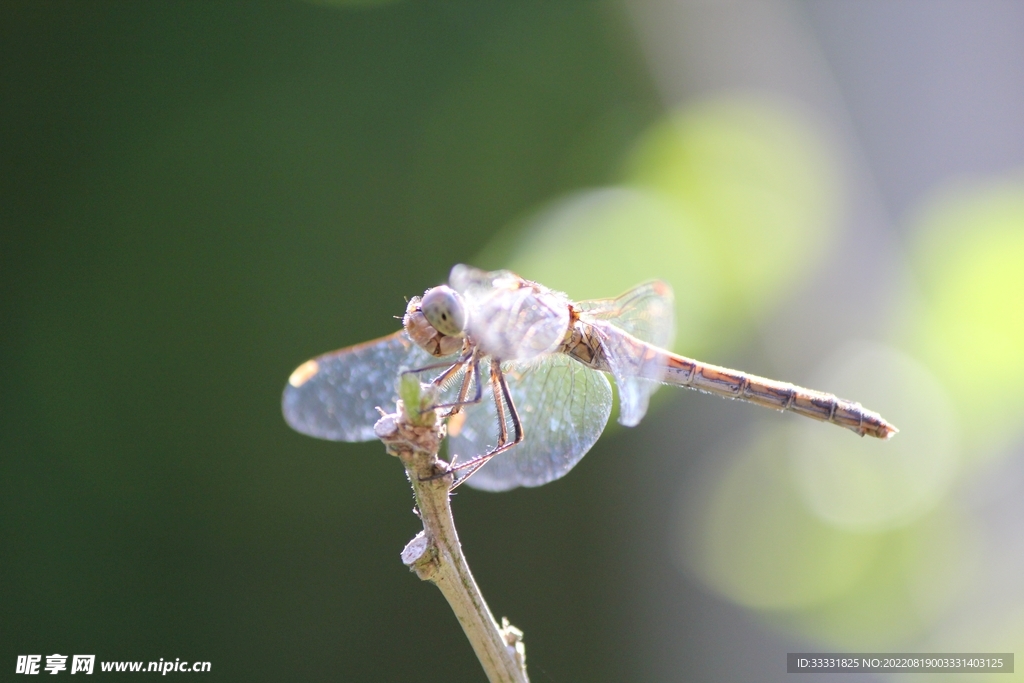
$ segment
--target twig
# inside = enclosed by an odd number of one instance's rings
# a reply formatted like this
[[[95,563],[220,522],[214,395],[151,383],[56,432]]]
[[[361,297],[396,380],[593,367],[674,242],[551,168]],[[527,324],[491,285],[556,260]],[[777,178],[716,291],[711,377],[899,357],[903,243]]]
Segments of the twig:
[[[525,650],[521,632],[503,618],[501,626],[497,624],[471,573],[462,551],[451,512],[449,496],[453,475],[436,455],[446,431],[435,410],[423,410],[436,403],[436,394],[429,385],[422,386],[412,374],[402,375],[397,413],[385,415],[375,424],[375,432],[391,454],[399,457],[405,466],[414,491],[417,507],[424,529],[409,542],[402,553],[403,562],[421,578],[435,583],[449,603],[460,623],[491,683],[528,683],[525,665]]]

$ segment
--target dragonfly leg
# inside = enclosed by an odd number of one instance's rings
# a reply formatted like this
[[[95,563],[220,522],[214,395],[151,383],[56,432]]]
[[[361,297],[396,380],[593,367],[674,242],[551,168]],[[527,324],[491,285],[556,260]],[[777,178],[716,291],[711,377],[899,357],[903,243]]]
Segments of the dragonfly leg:
[[[479,358],[475,351],[472,358],[469,362],[469,370],[466,374],[457,399],[455,402],[439,404],[431,407],[430,409],[452,408],[452,410],[443,417],[450,417],[460,412],[463,406],[478,404],[482,399],[482,386],[480,380]],[[473,397],[467,400],[466,396],[468,392],[469,384],[471,379],[475,385],[475,392]]]
[[[446,373],[450,371],[453,368],[457,368],[464,362],[461,357],[455,364],[450,366],[448,362],[432,364],[418,368],[404,370],[400,373],[401,375],[414,374],[418,374],[440,368],[447,368]]]
[[[522,442],[525,436],[520,417],[511,396],[504,374],[501,370],[499,361],[492,359],[491,364],[491,381],[499,425],[498,445],[488,453],[473,458],[457,466],[453,466],[450,471],[458,472],[464,470],[464,474],[452,485],[452,489],[458,487],[490,460],[495,456]],[[508,406],[508,411],[513,427],[513,440],[509,440],[508,430],[505,421],[505,412],[504,405]]]
[[[501,390],[501,383],[503,375],[500,369],[500,364],[496,359],[491,360],[490,376],[492,391],[495,403],[499,429],[498,443],[495,448],[487,455],[492,457],[497,450],[505,446],[508,442],[508,432],[505,417],[505,411],[502,397],[505,392]]]
[[[446,362],[431,364],[418,368],[405,370],[400,373],[401,375],[414,374],[418,374],[440,368],[448,368],[430,383],[439,386],[450,379],[453,376],[476,354],[476,349],[470,349],[466,351],[452,364]]]
[[[497,361],[492,361],[493,367],[497,369],[498,378],[502,393],[509,410],[511,420],[513,424],[514,434],[514,440],[508,447],[516,445],[522,442],[525,436],[520,417],[513,401],[511,397],[509,388],[504,373],[501,372],[500,365]]]
[[[525,436],[520,417],[511,397],[507,382],[502,371],[498,360],[492,358],[490,372],[490,382],[498,419],[499,431],[497,446],[487,453],[477,456],[457,465],[452,461],[451,466],[446,472],[429,477],[428,479],[439,478],[455,472],[466,471],[452,486],[452,490],[464,482],[492,458],[520,443],[524,440]],[[506,404],[508,408],[508,414],[513,426],[513,437],[510,441],[505,418]]]
[[[508,396],[507,391],[502,391],[501,384],[503,378],[498,361],[492,359],[489,378],[498,418],[499,429],[498,444],[493,450],[486,454],[472,458],[458,465],[455,465],[455,456],[449,464],[449,469],[443,473],[437,474],[427,478],[428,480],[439,478],[458,471],[468,469],[469,473],[458,480],[452,487],[453,489],[497,453],[513,444],[508,444],[508,431],[505,422],[505,410],[502,400],[503,395]],[[479,360],[475,359],[473,370],[479,378]],[[517,428],[517,436],[522,428]]]
[[[471,349],[463,354],[456,362],[450,365],[446,363],[431,364],[420,368],[401,371],[401,375],[422,373],[439,368],[447,369],[431,381],[432,385],[439,387],[448,381],[477,356],[477,349]],[[458,402],[451,404],[442,404],[429,406],[421,410],[420,414],[439,408],[449,407],[463,404],[464,395],[468,390],[468,374],[467,380],[463,382],[463,386],[460,392]],[[479,363],[474,360],[474,368]],[[478,368],[475,375],[479,377]]]

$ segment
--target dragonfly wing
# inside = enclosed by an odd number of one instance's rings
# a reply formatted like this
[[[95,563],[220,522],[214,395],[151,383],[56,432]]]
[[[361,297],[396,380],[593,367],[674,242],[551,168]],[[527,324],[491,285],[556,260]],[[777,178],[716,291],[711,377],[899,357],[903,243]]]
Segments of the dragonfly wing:
[[[505,374],[512,398],[521,420],[525,436],[523,442],[494,457],[466,482],[468,486],[491,491],[501,491],[521,486],[539,486],[564,476],[593,446],[607,423],[612,403],[611,388],[603,373],[588,368],[562,354],[553,354],[532,362],[507,364]],[[449,454],[462,462],[490,451],[497,442],[498,418],[490,391],[485,391],[481,402],[468,407],[465,420],[457,434],[449,435]],[[509,434],[513,434],[511,421],[507,420]]]
[[[322,355],[299,366],[291,376],[282,396],[283,414],[289,425],[298,432],[319,438],[337,441],[367,441],[375,438],[373,427],[381,415],[375,410],[378,406],[392,412],[397,398],[397,374],[403,369],[417,369],[439,361],[411,341],[403,330],[389,336]]]
[[[660,382],[647,378],[652,375],[663,376],[665,354],[657,354],[653,359],[645,358],[645,348],[631,337],[623,334],[621,330],[607,323],[593,322],[592,327],[600,339],[611,373],[614,377],[619,391],[619,414],[618,421],[625,426],[636,426],[646,414],[650,397],[660,386]],[[657,367],[650,366],[657,363]]]
[[[580,301],[577,306],[586,319],[606,321],[627,332],[640,340],[665,349],[670,349],[675,338],[674,298],[671,286],[663,281],[656,280],[641,284],[614,298]]]
[[[468,333],[487,354],[508,361],[525,361],[552,353],[564,339],[570,322],[568,299],[562,294],[521,278],[510,271],[484,271],[460,264],[452,269],[449,281],[451,286],[463,296],[468,310]]]
[[[646,414],[650,397],[660,386],[658,382],[640,376],[642,363],[651,362],[638,357],[636,345],[621,338],[617,331],[622,330],[639,340],[660,348],[670,348],[675,334],[673,294],[670,285],[661,281],[652,281],[638,286],[615,298],[585,301],[578,304],[582,319],[592,323],[602,341],[605,353],[619,389],[620,406],[619,423],[634,427]],[[642,374],[650,376],[651,372],[648,367]]]

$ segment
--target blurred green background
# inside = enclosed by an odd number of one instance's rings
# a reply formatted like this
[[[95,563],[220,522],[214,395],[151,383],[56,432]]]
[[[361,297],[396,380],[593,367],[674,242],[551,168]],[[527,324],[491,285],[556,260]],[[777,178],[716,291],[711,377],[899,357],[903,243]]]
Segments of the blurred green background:
[[[1024,280],[1024,10],[1003,4],[763,2],[725,7],[685,3],[325,2],[3,3],[0,9],[0,544],[0,665],[11,675],[18,654],[95,654],[98,660],[206,660],[213,680],[483,680],[479,666],[440,594],[405,570],[397,554],[419,527],[402,469],[378,444],[324,443],[290,432],[280,415],[280,393],[291,369],[312,355],[395,331],[408,298],[443,280],[454,262],[509,268],[580,298],[609,296],[652,276],[667,279],[677,291],[677,352],[841,394],[883,413],[903,431],[889,443],[863,440],[835,427],[683,391],[661,390],[645,423],[630,431],[613,426],[572,474],[545,487],[494,495],[460,488],[453,507],[465,550],[491,608],[524,630],[533,681],[784,680],[786,651],[1024,651]]]

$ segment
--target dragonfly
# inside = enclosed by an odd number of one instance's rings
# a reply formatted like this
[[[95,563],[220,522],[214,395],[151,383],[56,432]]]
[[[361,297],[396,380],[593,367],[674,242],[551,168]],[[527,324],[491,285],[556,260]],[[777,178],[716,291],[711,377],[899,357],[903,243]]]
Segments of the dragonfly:
[[[862,436],[890,439],[898,430],[877,413],[830,394],[687,358],[669,351],[675,333],[673,292],[669,284],[657,280],[643,283],[615,298],[579,301],[506,270],[486,271],[460,264],[453,267],[448,282],[408,301],[401,330],[388,336],[321,355],[300,365],[290,376],[281,399],[286,422],[300,433],[328,440],[353,442],[375,440],[373,426],[380,416],[378,408],[393,406],[398,396],[398,374],[438,372],[429,382],[436,387],[447,426],[449,458],[459,474],[455,483],[492,491],[542,485],[566,475],[592,447],[608,423],[613,402],[610,375],[618,388],[620,424],[635,427],[646,414],[651,396],[664,383],[790,412],[844,427]]]

